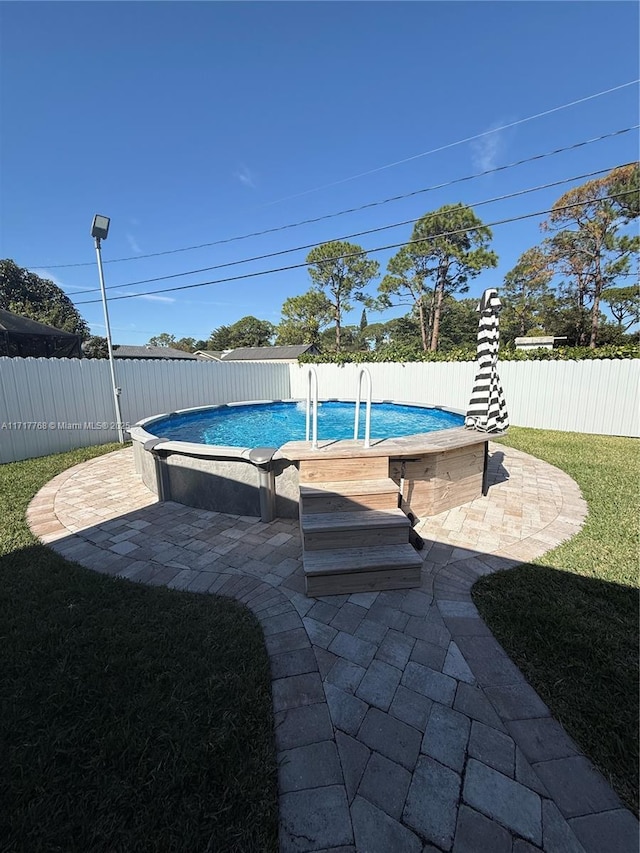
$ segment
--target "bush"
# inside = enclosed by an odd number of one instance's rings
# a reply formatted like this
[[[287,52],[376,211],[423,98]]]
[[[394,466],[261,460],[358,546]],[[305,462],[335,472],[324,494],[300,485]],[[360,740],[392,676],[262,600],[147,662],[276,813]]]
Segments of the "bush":
[[[306,354],[299,357],[299,363],[329,363],[336,364],[378,362],[455,362],[474,361],[476,357],[476,348],[458,348],[445,352],[426,352],[416,349],[413,344],[391,344],[378,351],[348,352],[319,354],[313,355]],[[539,348],[532,350],[518,350],[508,347],[500,350],[499,361],[521,361],[536,360],[559,361],[598,359],[627,359],[640,357],[640,348],[634,344],[604,346],[593,349],[586,347],[562,347],[554,349]]]

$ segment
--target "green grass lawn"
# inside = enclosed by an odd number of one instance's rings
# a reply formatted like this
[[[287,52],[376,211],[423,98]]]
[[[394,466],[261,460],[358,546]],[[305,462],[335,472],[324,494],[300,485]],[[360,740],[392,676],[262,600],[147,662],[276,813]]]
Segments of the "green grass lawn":
[[[259,624],[250,612],[230,600],[146,587],[96,574],[64,560],[34,540],[25,524],[25,507],[40,487],[65,468],[110,450],[114,446],[88,449],[0,466],[0,744],[0,850],[4,853],[169,853],[173,852],[268,853],[277,847],[277,782],[268,660]]]
[[[541,458],[567,472],[579,485],[590,509],[584,529],[575,537],[531,564],[480,579],[473,589],[473,599],[491,630],[571,735],[605,775],[626,803],[637,812],[638,792],[638,596],[640,443],[634,439],[512,428],[501,442]]]

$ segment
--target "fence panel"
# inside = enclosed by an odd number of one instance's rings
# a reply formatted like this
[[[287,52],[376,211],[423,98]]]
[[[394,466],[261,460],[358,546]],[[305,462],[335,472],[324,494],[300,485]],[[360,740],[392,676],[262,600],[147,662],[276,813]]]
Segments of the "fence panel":
[[[639,385],[640,377],[640,359],[623,360],[593,360],[557,362],[501,362],[499,368],[511,423],[519,426],[610,435],[640,437]]]
[[[117,440],[116,421],[108,361],[91,359],[24,359],[2,357],[0,363],[0,463],[14,461]],[[174,361],[116,360],[116,380],[122,390],[121,405],[123,422],[132,424],[145,417],[195,406],[245,400],[286,398],[290,396],[288,364],[248,363],[222,363],[186,360]]]
[[[116,362],[117,382],[122,388],[121,402],[124,420],[132,424],[151,415],[202,405],[209,405],[246,400],[285,398],[289,396],[289,378],[287,365],[254,362],[228,363],[197,361],[165,361],[124,360]]]
[[[413,402],[462,409],[466,408],[473,380],[475,365],[468,362],[426,362],[422,363],[370,363],[366,365],[372,375],[372,393],[374,399]],[[359,371],[364,366],[352,363],[343,365],[321,364],[314,365],[318,375],[319,397],[324,398],[338,398],[355,399]],[[308,365],[291,365],[291,396],[306,400]]]
[[[110,388],[108,362],[76,359],[27,359],[2,357],[0,363],[0,462],[8,462],[105,442],[117,439],[116,430],[84,429],[84,422],[101,423],[115,421],[113,399]],[[80,430],[74,424],[83,424]]]
[[[503,386],[511,425],[609,435],[640,436],[639,382],[640,378],[640,359],[623,360],[545,361],[500,362],[498,367]],[[476,364],[469,362],[425,362],[421,363],[370,363],[366,365],[372,374],[373,399],[385,399],[443,406],[465,411],[471,394]],[[338,398],[355,399],[360,365],[316,364],[320,398]],[[306,399],[308,365],[290,365],[291,383],[291,397]]]
[[[107,360],[71,359],[24,359],[3,357],[0,362],[0,463],[116,440],[117,430],[103,427],[116,421]],[[640,360],[592,360],[576,362],[501,362],[499,368],[512,425],[610,435],[640,436],[639,384]],[[194,406],[255,399],[306,398],[308,365],[290,364],[120,360],[116,362],[117,380],[122,389],[121,399],[123,422],[132,424],[144,417]],[[374,398],[437,405],[465,411],[470,396],[476,366],[472,362],[370,363]],[[317,364],[320,397],[355,399],[360,364],[336,365]]]

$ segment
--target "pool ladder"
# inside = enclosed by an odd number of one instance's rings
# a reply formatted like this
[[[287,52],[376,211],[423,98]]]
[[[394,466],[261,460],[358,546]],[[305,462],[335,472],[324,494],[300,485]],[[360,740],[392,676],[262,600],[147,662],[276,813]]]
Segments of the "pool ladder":
[[[362,384],[363,376],[367,381],[367,391],[365,417],[365,434],[363,448],[370,448],[371,399],[372,397],[372,382],[371,375],[368,368],[364,367],[359,371],[354,423],[354,440],[358,440],[360,410],[362,389]]]
[[[307,374],[306,425],[306,441],[311,440],[313,449],[317,449],[318,383],[317,372],[314,367],[309,367]],[[363,447],[368,449],[370,445],[371,403],[372,395],[372,379],[368,368],[364,367],[359,371],[354,420],[354,441],[358,440],[360,413],[360,407],[362,399],[362,380],[366,378],[367,388],[365,418],[365,433]]]
[[[317,450],[317,421],[318,399],[318,380],[317,373],[314,367],[309,367],[307,375],[307,389],[306,412],[306,441],[310,440],[311,430],[312,432],[312,448]],[[313,418],[311,418],[311,405],[313,401]]]

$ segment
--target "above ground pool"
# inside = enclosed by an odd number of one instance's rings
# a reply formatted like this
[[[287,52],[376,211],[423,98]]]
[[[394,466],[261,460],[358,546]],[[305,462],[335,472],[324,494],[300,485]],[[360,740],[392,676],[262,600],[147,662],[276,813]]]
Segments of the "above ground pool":
[[[233,447],[280,446],[290,441],[305,440],[306,416],[306,404],[293,402],[271,402],[224,406],[189,412],[179,413],[155,420],[147,428],[149,432],[164,439]],[[384,402],[371,404],[371,439],[403,436],[462,426],[464,416],[440,409]],[[319,403],[317,432],[320,440],[341,440],[353,438],[355,407],[353,402],[328,401]],[[365,420],[365,404],[361,405],[359,438],[364,438]]]
[[[163,500],[210,510],[262,518],[298,516],[300,467],[310,459],[323,463],[329,480],[341,480],[350,470],[366,480],[372,470],[384,470],[386,480],[393,480],[402,494],[402,503],[419,518],[464,503],[481,494],[487,436],[464,428],[464,415],[438,407],[409,403],[380,402],[371,404],[370,445],[363,441],[366,421],[366,405],[361,406],[358,441],[353,438],[356,401],[326,400],[318,405],[317,446],[306,440],[306,401],[275,400],[221,404],[150,417],[131,428],[136,469],[147,486]]]

